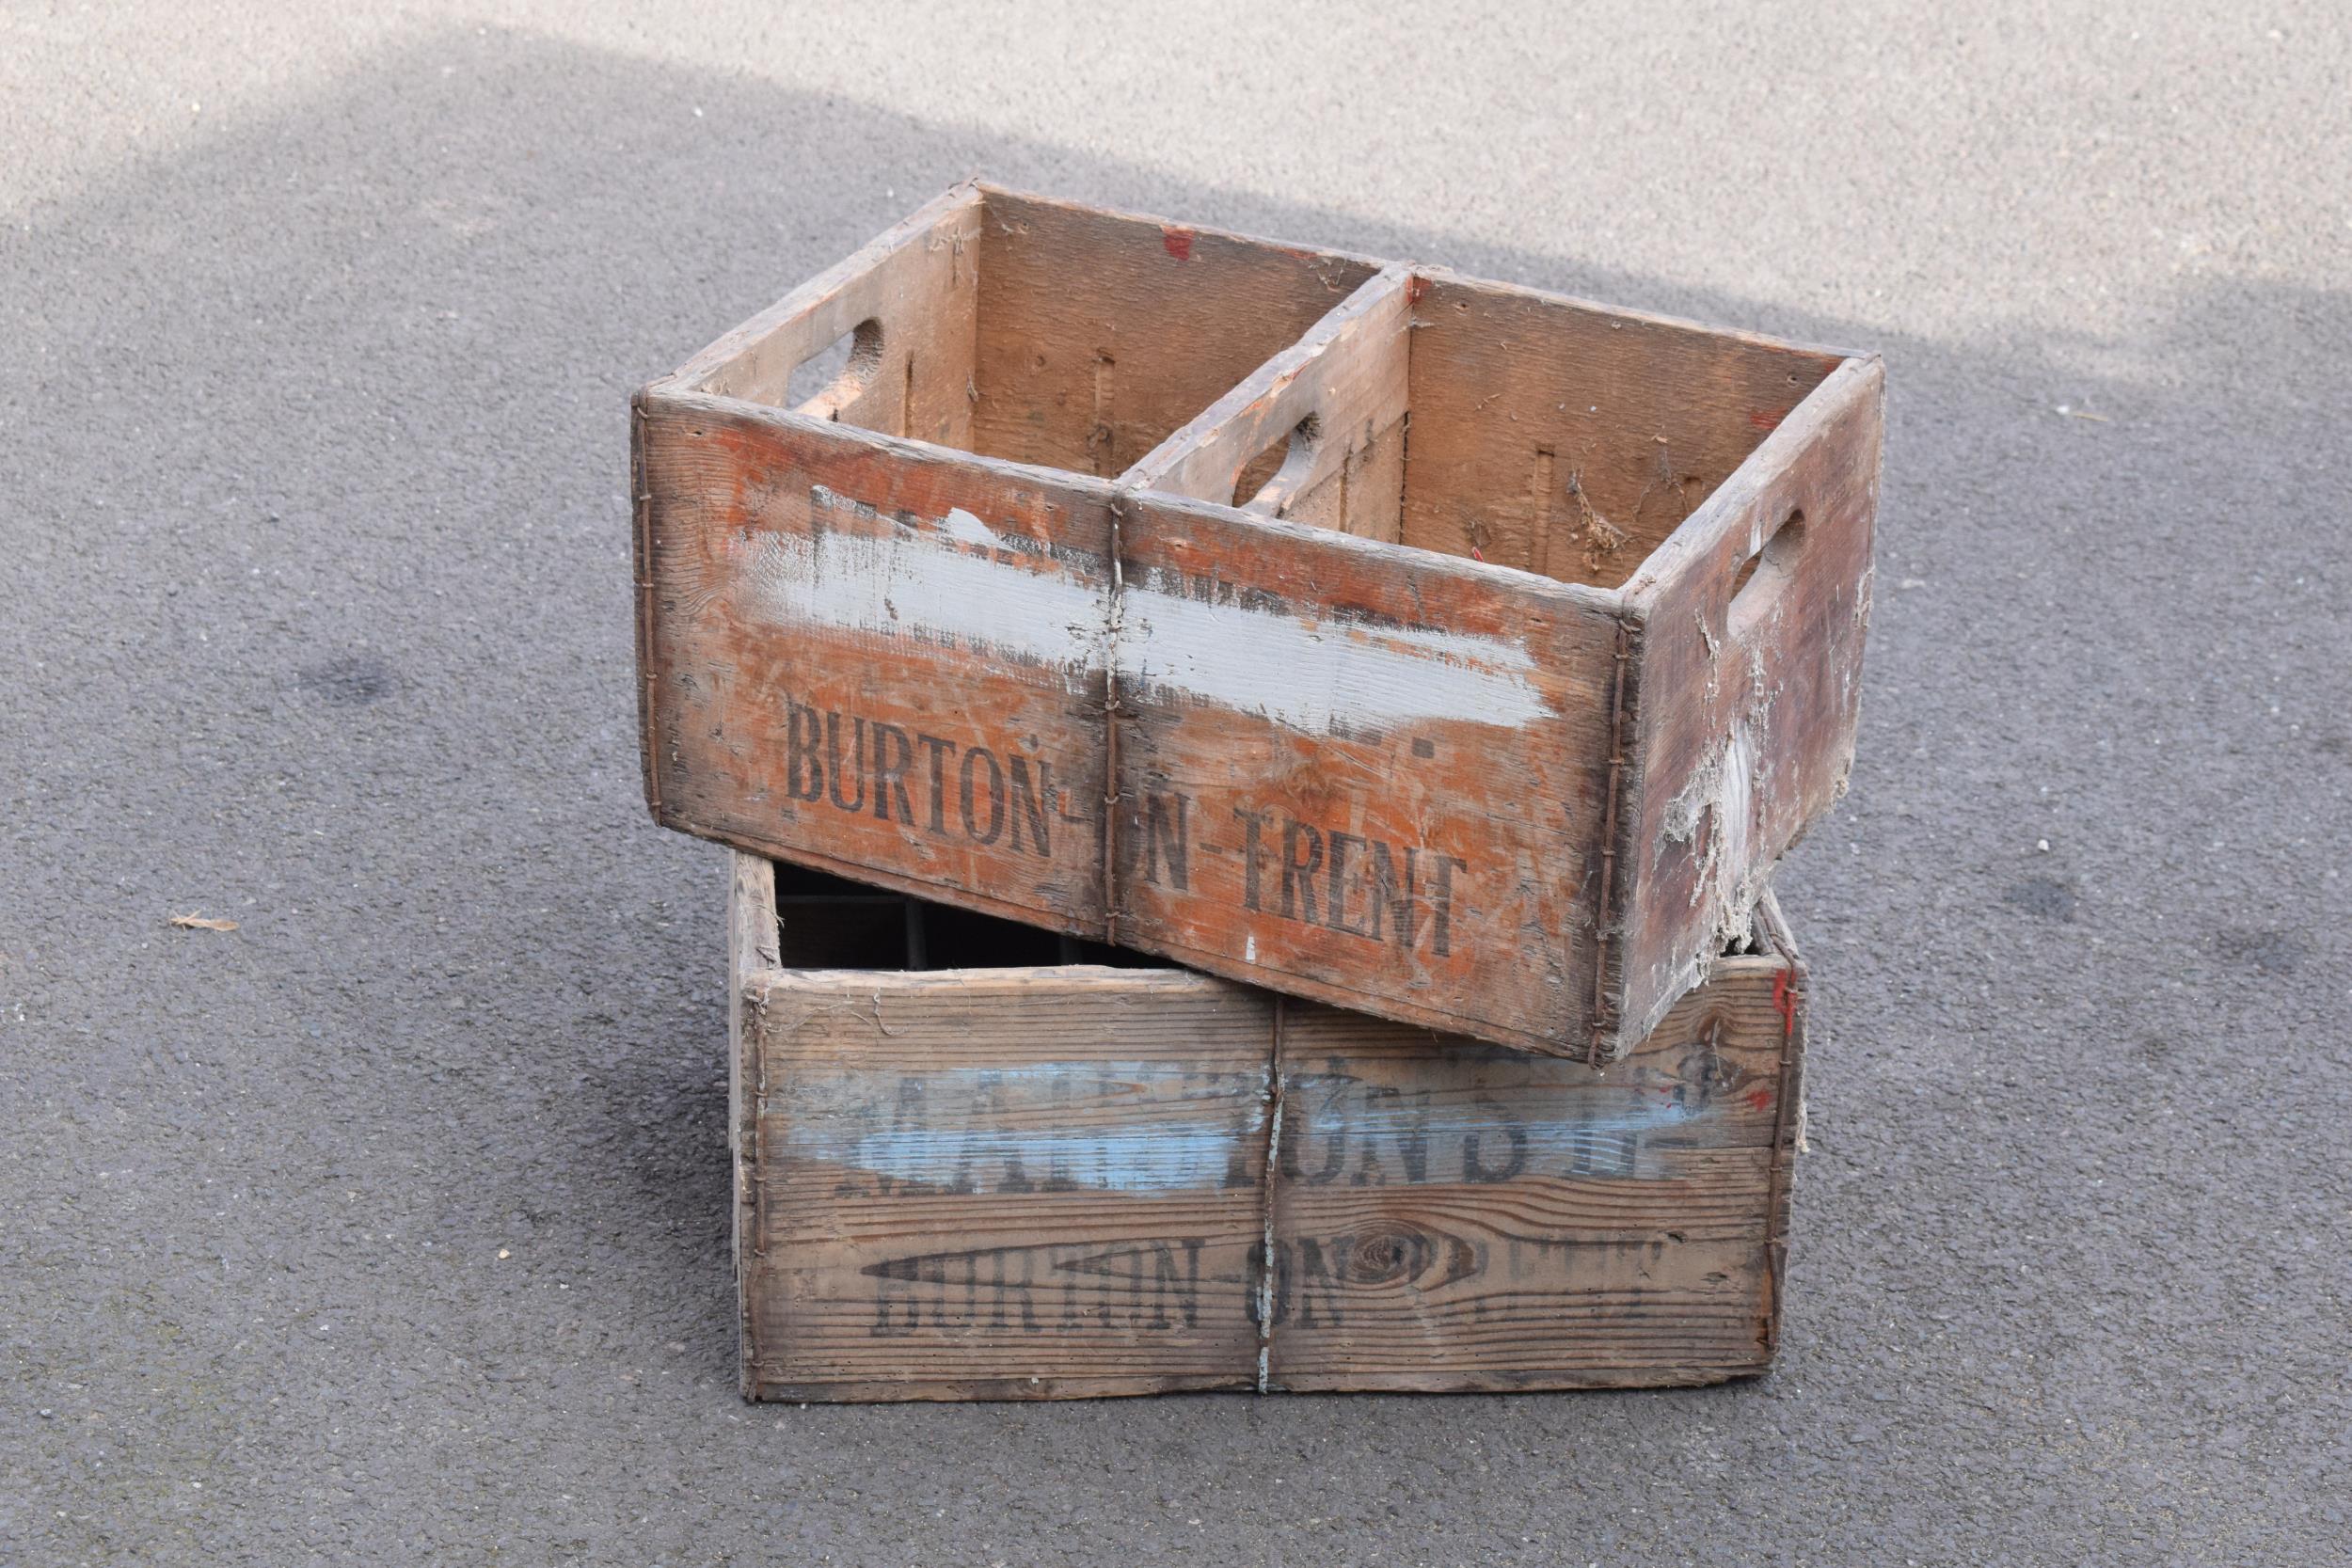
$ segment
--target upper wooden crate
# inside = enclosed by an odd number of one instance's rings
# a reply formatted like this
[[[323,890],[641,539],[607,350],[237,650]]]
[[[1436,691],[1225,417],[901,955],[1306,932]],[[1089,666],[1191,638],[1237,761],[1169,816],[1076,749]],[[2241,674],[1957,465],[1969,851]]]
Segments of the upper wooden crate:
[[[1645,1035],[1747,922],[1771,863],[1841,791],[1851,761],[1878,483],[1883,373],[1876,361],[1342,254],[1287,246],[963,185],[638,394],[634,423],[646,794],[662,823],[894,889],[1149,951],[1280,990],[1532,1050],[1612,1060]],[[831,383],[787,409],[793,371],[838,342],[848,357]]]

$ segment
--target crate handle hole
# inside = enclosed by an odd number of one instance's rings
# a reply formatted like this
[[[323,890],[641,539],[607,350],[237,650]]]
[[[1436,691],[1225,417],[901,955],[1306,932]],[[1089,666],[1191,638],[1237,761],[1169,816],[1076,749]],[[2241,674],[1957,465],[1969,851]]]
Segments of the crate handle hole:
[[[1306,483],[1315,463],[1315,449],[1321,434],[1320,417],[1311,414],[1247,463],[1236,476],[1232,504],[1247,511],[1279,516]]]
[[[799,363],[787,380],[785,404],[793,411],[815,418],[838,420],[840,409],[871,384],[881,369],[884,336],[879,319],[868,318]]]
[[[1734,641],[1743,639],[1765,617],[1783,584],[1793,578],[1805,533],[1803,512],[1793,510],[1741,565],[1732,581],[1727,616],[1727,629]]]

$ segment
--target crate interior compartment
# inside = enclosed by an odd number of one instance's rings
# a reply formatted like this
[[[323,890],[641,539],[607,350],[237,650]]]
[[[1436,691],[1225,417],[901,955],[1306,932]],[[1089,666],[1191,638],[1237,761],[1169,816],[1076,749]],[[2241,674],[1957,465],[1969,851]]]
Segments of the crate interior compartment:
[[[1300,341],[1140,461],[1127,480],[1146,487],[1611,590],[1625,586],[1644,562],[1846,356],[1434,271],[1395,268],[1384,274]]]
[[[1092,210],[976,184],[958,188],[707,349],[682,372],[687,387],[988,456],[1115,478],[1378,273],[1377,262]]]
[[[818,870],[777,862],[772,865],[780,961],[785,968],[816,970],[847,969],[905,972],[1093,965],[1124,968],[1168,967],[1131,950],[869,886]]]

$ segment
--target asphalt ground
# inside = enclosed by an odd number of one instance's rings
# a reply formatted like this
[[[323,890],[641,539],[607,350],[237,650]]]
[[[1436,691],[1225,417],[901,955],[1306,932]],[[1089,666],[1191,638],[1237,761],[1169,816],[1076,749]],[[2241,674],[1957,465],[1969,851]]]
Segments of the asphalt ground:
[[[2352,1557],[2352,1081],[2344,845],[2352,836],[2352,39],[2330,8],[1022,8],[496,6],[324,8],[10,7],[0,18],[0,1561],[642,1563],[2324,1563]],[[1766,1380],[1708,1391],[1504,1398],[1185,1398],[1040,1406],[754,1409],[736,1398],[723,1136],[722,852],[651,827],[639,796],[629,621],[627,392],[970,172],[1058,194],[1462,268],[1725,324],[1883,351],[1892,388],[1876,606],[1854,788],[1777,881],[1816,968],[1809,1155],[1799,1167],[1785,1362]]]

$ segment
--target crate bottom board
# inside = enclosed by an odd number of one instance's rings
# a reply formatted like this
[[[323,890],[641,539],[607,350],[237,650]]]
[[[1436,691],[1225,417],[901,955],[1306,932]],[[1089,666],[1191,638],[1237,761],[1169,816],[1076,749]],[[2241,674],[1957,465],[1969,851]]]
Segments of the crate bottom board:
[[[1765,1371],[1775,1350],[1803,1033],[1802,967],[1769,907],[1754,952],[1727,958],[1640,1049],[1602,1071],[1300,1003],[1014,927],[931,921],[922,901],[870,895],[739,855],[736,886],[738,1252],[749,1398],[805,1402],[1083,1398],[1182,1391],[1499,1391],[1700,1385]],[[877,968],[808,971],[787,962],[820,950],[831,963],[866,955]],[[982,959],[1017,966],[927,969]]]
[[[1342,1374],[1261,1388],[1253,1376],[1149,1379],[1132,1376],[1090,1379],[1023,1376],[931,1382],[916,1379],[800,1384],[760,1381],[745,1385],[744,1397],[751,1402],[782,1403],[997,1402],[1148,1397],[1173,1394],[1494,1394],[1628,1390],[1711,1386],[1761,1375],[1770,1370],[1769,1361],[1742,1367],[1632,1366],[1518,1373],[1434,1371],[1417,1376],[1363,1376]]]

